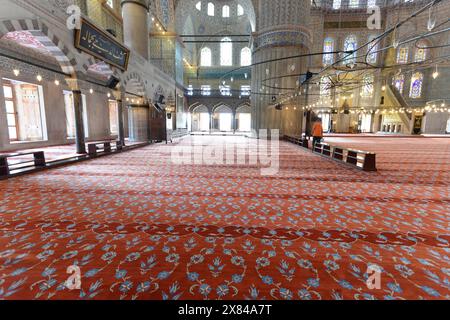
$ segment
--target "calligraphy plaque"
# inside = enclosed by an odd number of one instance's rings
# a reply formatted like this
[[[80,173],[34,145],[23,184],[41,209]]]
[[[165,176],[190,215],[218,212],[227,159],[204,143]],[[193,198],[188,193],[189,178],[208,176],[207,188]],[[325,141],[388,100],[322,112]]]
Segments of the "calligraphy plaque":
[[[82,19],[81,28],[75,31],[75,47],[102,60],[107,63],[116,67],[123,71],[127,70],[128,63],[130,55],[130,51],[125,47],[105,32],[101,30],[85,19]]]

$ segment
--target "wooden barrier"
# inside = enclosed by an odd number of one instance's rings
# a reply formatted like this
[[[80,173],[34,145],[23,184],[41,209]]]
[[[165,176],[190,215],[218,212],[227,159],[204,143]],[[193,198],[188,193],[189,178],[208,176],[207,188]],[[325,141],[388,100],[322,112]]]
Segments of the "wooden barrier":
[[[12,171],[32,169],[44,167],[46,166],[45,156],[43,151],[35,151],[37,152],[17,153],[2,155],[0,155],[0,178],[8,177]],[[18,157],[25,156],[28,155],[33,155],[33,160],[20,161],[15,163],[9,164],[8,159]]]
[[[313,147],[313,152],[322,156],[336,161],[341,162],[350,166],[355,167],[364,171],[377,171],[376,166],[376,154],[359,150],[349,149],[324,143],[316,143]],[[309,141],[303,137],[297,136],[293,136],[285,135],[284,140],[288,141],[297,145],[299,145],[305,148],[309,148]]]
[[[112,145],[114,145],[114,149],[115,151],[119,151],[123,148],[122,144],[120,140],[111,140],[109,141],[102,141],[92,142],[87,144],[88,150],[88,155],[92,157],[93,157],[97,156],[99,152],[105,153],[105,154],[113,152]]]
[[[309,141],[303,137],[299,136],[295,136],[285,135],[284,138],[284,140],[286,140],[290,142],[301,146],[305,148],[309,148]]]
[[[333,159],[333,160],[344,163],[353,167],[355,167],[364,171],[377,171],[376,166],[376,154],[374,153],[359,150],[349,149],[343,148],[338,146],[334,146],[326,143],[316,143],[313,150],[314,153],[319,154],[327,158]]]

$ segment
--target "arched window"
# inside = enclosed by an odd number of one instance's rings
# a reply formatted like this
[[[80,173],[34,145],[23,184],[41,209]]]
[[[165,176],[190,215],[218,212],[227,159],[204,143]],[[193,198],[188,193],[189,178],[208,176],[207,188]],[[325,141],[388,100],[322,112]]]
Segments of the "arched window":
[[[341,0],[333,0],[333,9],[337,10],[341,8]]]
[[[378,0],[368,0],[367,5],[367,7],[372,8],[370,7],[375,7],[376,5],[376,1]]]
[[[379,46],[379,42],[374,41],[374,38],[377,37],[373,35],[369,37],[369,41],[370,43],[368,47],[368,53],[366,61],[367,63],[376,64],[377,62],[378,53],[377,52]]]
[[[198,3],[197,1],[196,8],[199,12],[200,11],[202,10],[202,3],[200,0]]]
[[[230,7],[228,5],[224,5],[226,6],[223,6],[222,11],[222,17],[225,18],[229,18],[230,16]]]
[[[344,54],[345,59],[343,61],[344,64],[351,64],[356,63],[356,57],[357,41],[356,37],[354,35],[350,35],[345,39],[344,44],[344,51],[346,51]]]
[[[241,66],[250,66],[252,63],[252,56],[251,49],[247,47],[246,47],[241,50]]]
[[[362,97],[372,97],[374,90],[374,78],[373,74],[371,75],[365,75],[363,79]]]
[[[410,94],[410,98],[417,99],[415,98],[420,98],[422,94],[423,78],[423,74],[419,72],[417,72],[413,74],[411,79]]]
[[[321,79],[320,84],[320,95],[323,96],[328,96],[330,95],[330,91],[331,81],[329,77],[325,76],[324,75]]]
[[[230,38],[226,37],[228,38],[223,38],[221,41],[221,47],[220,51],[221,51],[220,57],[221,61],[221,66],[232,66],[233,62],[233,46]]]
[[[428,54],[427,43],[423,41],[419,41],[416,45],[415,54],[414,58],[415,62],[421,62],[426,60]]]
[[[401,47],[398,49],[397,56],[397,63],[402,64],[404,64],[408,62],[409,50],[409,48],[407,47]]]
[[[201,49],[201,60],[200,65],[204,67],[208,67],[212,66],[212,53],[210,48],[206,47]]]
[[[238,4],[237,9],[237,15],[240,16],[244,15],[244,7],[243,9],[242,5]]]
[[[213,3],[209,2],[208,4],[208,8],[207,12],[208,16],[215,16],[215,5]]]
[[[324,50],[323,60],[323,64],[326,65],[330,65],[334,63],[334,56],[332,52],[334,51],[334,40],[330,38],[326,38],[324,41],[324,47],[323,52]]]
[[[352,8],[358,8],[359,6],[359,0],[349,0],[349,7]]]
[[[394,76],[392,80],[392,83],[393,85],[397,90],[400,94],[403,94],[404,82],[405,81],[404,76],[403,74],[399,74],[395,76]]]

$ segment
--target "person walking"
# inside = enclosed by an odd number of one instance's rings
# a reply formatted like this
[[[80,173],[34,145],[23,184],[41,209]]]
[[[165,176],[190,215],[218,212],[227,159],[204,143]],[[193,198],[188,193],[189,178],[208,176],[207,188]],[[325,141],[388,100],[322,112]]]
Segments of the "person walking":
[[[320,143],[323,138],[323,131],[322,120],[319,118],[317,118],[313,126],[312,132],[313,140],[313,151],[315,147],[316,142],[317,143]]]

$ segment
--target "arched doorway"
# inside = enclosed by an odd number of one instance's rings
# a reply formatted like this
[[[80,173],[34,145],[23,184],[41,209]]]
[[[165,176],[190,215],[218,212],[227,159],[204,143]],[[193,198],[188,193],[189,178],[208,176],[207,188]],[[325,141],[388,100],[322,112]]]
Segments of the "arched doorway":
[[[213,129],[222,132],[232,132],[233,130],[233,113],[231,108],[225,105],[220,105],[214,109],[213,120]]]
[[[236,125],[237,131],[242,132],[250,132],[251,130],[251,108],[248,104],[243,106],[239,107],[236,112]]]
[[[203,105],[199,105],[192,110],[191,117],[191,131],[194,132],[205,132],[210,130],[210,115],[209,111],[207,107]]]

